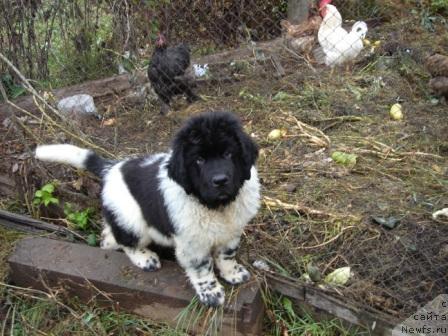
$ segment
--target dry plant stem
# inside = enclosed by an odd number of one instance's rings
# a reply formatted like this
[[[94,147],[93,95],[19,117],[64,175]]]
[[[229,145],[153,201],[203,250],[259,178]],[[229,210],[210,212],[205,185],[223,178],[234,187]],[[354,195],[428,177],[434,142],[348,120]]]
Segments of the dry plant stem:
[[[42,104],[62,120],[66,120],[64,116],[59,113],[59,111],[52,106],[31,86],[29,82],[13,64],[0,52],[0,59],[4,61],[17,75],[21,80],[26,90],[30,92],[33,96],[34,103],[45,118],[52,125],[58,128],[68,135],[77,140],[83,144],[96,150],[111,157],[115,158],[116,156],[103,148],[94,144],[79,136],[65,128],[54,120],[46,113],[44,108],[40,105]],[[1,88],[1,92],[4,99],[7,103],[13,107],[17,108],[17,106],[8,99],[5,91],[2,84]],[[18,109],[23,112],[24,112],[28,115],[32,115],[32,114],[20,108]],[[38,119],[37,117],[33,116],[33,118]],[[33,136],[36,140],[35,136]]]
[[[375,148],[378,152],[373,151],[375,150],[361,149],[356,149],[359,151],[363,151],[368,154],[372,154],[387,158],[393,157],[408,156],[420,156],[433,158],[438,159],[443,159],[443,157],[439,155],[435,154],[422,152],[418,151],[406,152],[400,152],[385,144],[376,140],[372,139],[367,139],[349,136],[343,136],[339,138],[344,138],[353,140],[359,144],[360,143]],[[400,159],[395,158],[396,161]]]
[[[65,117],[59,113],[59,111],[52,106],[41,96],[38,93],[32,86],[22,73],[13,65],[11,61],[7,58],[0,52],[0,59],[6,63],[16,74],[19,77],[23,84],[25,89],[32,94],[35,98],[39,100],[47,107],[56,115],[64,121]]]
[[[345,116],[341,116],[329,118],[317,119],[312,119],[311,122],[317,122],[315,123],[322,122],[336,121],[345,122],[349,122],[362,121],[366,119],[367,118],[356,116],[349,115]]]
[[[299,129],[303,134],[304,137],[309,138],[311,142],[321,147],[329,148],[331,144],[331,141],[328,136],[323,133],[322,131],[317,128],[311,126],[298,120],[297,118],[291,115],[288,115],[288,119],[290,119],[295,122],[295,123]],[[316,136],[310,133],[317,133],[320,137]]]
[[[325,212],[307,207],[302,205],[296,204],[291,204],[283,202],[280,200],[268,197],[264,195],[263,200],[266,206],[274,208],[279,208],[287,210],[294,210],[300,213],[305,214],[309,216],[328,217],[335,218],[347,218],[352,220],[359,221],[360,219],[359,217],[352,215],[344,215]]]
[[[5,282],[0,282],[0,286],[11,289],[20,291],[27,292],[44,296],[47,299],[53,300],[55,302],[68,310],[72,313],[72,309],[68,307],[57,299],[55,296],[54,292],[51,290],[47,292],[40,290],[35,289],[16,286],[4,283]],[[41,300],[44,298],[34,295],[27,295],[35,299]],[[77,318],[81,318],[80,316],[73,311],[73,315]],[[45,288],[49,289],[47,288],[49,287],[44,284]]]
[[[355,226],[349,226],[344,228],[343,228],[340,233],[328,240],[320,244],[312,246],[303,246],[297,247],[294,249],[301,250],[306,250],[318,248],[322,247],[338,239],[344,232],[345,231],[352,228],[355,228]]]
[[[8,109],[8,114],[11,121],[18,131],[21,138],[22,142],[27,148],[30,152],[30,150],[26,141],[23,133],[19,131],[19,125],[26,132],[35,140],[37,140],[37,138],[21,120],[17,118],[12,109],[11,106]],[[4,87],[2,82],[0,82],[0,92],[5,102],[11,105],[11,103],[8,98]]]
[[[103,148],[97,145],[96,145],[85,139],[72,132],[52,119],[49,115],[45,113],[44,108],[40,105],[38,103],[35,97],[34,96],[34,101],[36,105],[39,110],[45,117],[50,123],[51,125],[56,127],[71,137],[75,139],[84,145],[96,150],[113,158],[116,158],[116,156]]]

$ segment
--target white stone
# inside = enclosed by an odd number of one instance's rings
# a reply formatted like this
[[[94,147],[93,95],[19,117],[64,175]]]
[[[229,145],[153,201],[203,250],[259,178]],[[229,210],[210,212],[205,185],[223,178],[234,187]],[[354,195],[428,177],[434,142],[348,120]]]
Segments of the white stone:
[[[97,115],[97,110],[92,96],[85,94],[79,94],[73,96],[67,97],[62,99],[58,102],[57,107],[62,113],[68,114],[72,113],[81,114],[90,114],[96,117]]]

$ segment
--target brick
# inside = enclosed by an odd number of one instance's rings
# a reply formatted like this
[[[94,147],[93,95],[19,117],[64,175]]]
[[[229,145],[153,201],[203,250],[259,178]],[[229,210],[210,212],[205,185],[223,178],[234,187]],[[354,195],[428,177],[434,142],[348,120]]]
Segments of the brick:
[[[125,310],[156,321],[161,321],[173,326],[177,324],[176,317],[190,302],[195,294],[181,268],[173,261],[162,261],[162,268],[155,272],[144,272],[132,265],[124,253],[116,251],[108,251],[84,245],[38,237],[23,239],[17,243],[15,251],[9,258],[11,282],[19,286],[47,290],[48,288],[63,287],[69,295],[74,295],[87,302],[94,298],[98,304]],[[261,335],[261,324],[264,311],[260,292],[256,281],[238,287],[236,299],[226,306],[221,335]],[[98,294],[100,290],[108,295]]]

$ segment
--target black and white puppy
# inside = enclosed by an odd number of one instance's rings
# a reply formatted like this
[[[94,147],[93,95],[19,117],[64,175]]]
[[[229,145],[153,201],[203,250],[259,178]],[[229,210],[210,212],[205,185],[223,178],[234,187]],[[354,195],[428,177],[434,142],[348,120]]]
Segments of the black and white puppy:
[[[260,203],[260,187],[255,164],[258,154],[257,146],[244,131],[239,121],[233,114],[226,112],[209,112],[190,118],[175,136],[171,152],[117,161],[106,160],[92,151],[67,144],[37,146],[36,158],[46,161],[64,163],[88,170],[102,178],[102,202],[105,226],[102,235],[101,248],[124,250],[134,265],[144,270],[153,271],[161,267],[158,255],[146,247],[151,243],[174,247],[178,262],[184,269],[201,301],[207,305],[216,306],[224,303],[224,289],[214,275],[213,264],[217,268],[220,276],[226,281],[234,285],[247,281],[250,275],[246,268],[236,262],[235,256],[244,227],[257,213]]]

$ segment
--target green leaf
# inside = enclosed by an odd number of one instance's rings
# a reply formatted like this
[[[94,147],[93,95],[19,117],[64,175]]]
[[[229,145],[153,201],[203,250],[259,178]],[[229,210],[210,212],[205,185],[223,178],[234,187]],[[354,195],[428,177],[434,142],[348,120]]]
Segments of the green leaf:
[[[59,204],[59,199],[52,197],[48,200],[50,200],[50,203],[55,204]]]
[[[349,166],[353,166],[356,164],[357,160],[357,156],[358,155],[345,153],[343,152],[336,151],[332,153],[331,157],[333,161],[339,164]]]
[[[43,194],[42,190],[37,190],[35,193],[35,197],[41,198]]]
[[[33,201],[33,205],[40,205],[42,202],[40,198],[35,198]]]
[[[55,189],[53,184],[49,183],[45,185],[41,188],[41,190],[46,192],[50,194],[52,194],[54,192],[54,188]]]
[[[97,241],[96,234],[94,233],[92,233],[88,235],[87,240],[87,244],[91,246],[97,246]]]
[[[50,199],[47,198],[43,200],[44,205],[47,207],[50,203]]]
[[[11,91],[11,98],[14,99],[22,95],[26,92],[26,89],[21,86],[14,86]]]
[[[282,91],[280,91],[276,93],[272,99],[274,101],[280,101],[289,99],[293,97],[293,96],[289,94]]]
[[[282,304],[287,313],[291,316],[295,316],[295,312],[294,311],[292,302],[289,298],[285,297],[283,297],[282,300]]]

